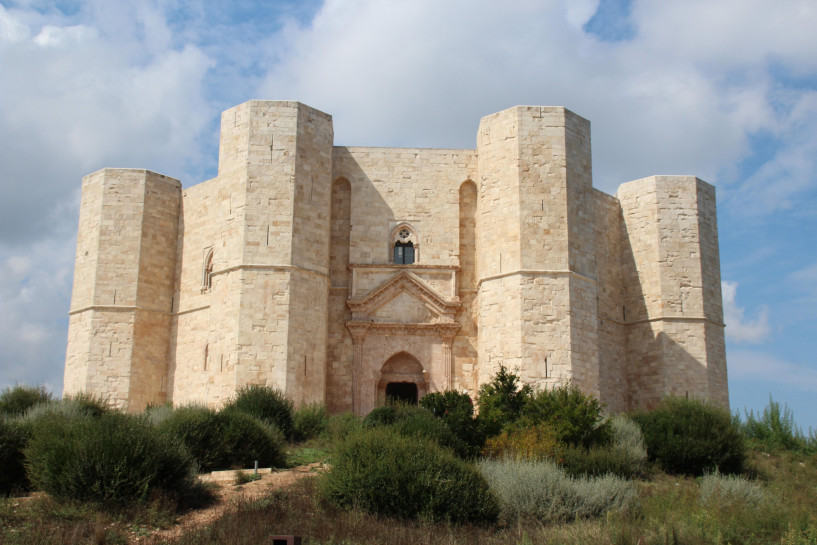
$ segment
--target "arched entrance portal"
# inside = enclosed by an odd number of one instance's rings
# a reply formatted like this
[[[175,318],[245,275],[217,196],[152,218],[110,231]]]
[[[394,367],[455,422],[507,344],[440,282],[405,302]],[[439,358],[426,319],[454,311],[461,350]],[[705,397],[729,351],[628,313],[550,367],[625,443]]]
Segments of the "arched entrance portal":
[[[418,391],[417,384],[410,382],[389,382],[386,386],[385,392],[387,401],[393,401],[412,404],[418,404]]]
[[[426,394],[428,389],[426,376],[427,372],[423,368],[422,364],[413,356],[405,352],[400,352],[390,357],[381,368],[380,377],[377,387],[377,404],[382,405],[390,398],[405,402],[416,404],[419,398]]]

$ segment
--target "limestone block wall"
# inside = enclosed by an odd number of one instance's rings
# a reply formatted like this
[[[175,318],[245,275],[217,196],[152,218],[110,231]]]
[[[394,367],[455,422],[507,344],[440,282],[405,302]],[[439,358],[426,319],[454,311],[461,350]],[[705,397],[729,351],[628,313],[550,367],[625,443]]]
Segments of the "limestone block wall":
[[[656,176],[621,185],[617,194],[622,208],[625,247],[623,252],[622,271],[625,287],[625,305],[628,356],[632,389],[631,404],[637,406],[652,406],[667,394],[714,399],[728,407],[727,397],[710,388],[710,384],[725,385],[725,355],[723,349],[723,328],[722,305],[706,301],[716,297],[720,300],[719,270],[711,271],[717,250],[713,187],[696,178],[679,176]],[[702,260],[702,253],[708,253],[707,263]]]
[[[345,324],[351,319],[351,313],[346,305],[350,287],[349,260],[351,223],[351,185],[345,178],[339,178],[332,184],[330,239],[330,290],[327,318],[327,337],[326,402],[328,410],[332,412],[340,412],[352,410],[352,389],[354,350],[352,338]]]
[[[458,265],[459,191],[462,182],[476,177],[476,153],[472,150],[366,148],[334,147],[333,179],[343,178],[349,181],[351,188],[351,227],[349,261],[356,264],[387,263],[392,262],[390,233],[399,221],[408,221],[420,236],[417,263],[437,265]]]
[[[176,291],[173,323],[169,377],[173,401],[178,404],[194,402],[220,405],[233,394],[236,385],[235,376],[239,299],[235,297],[240,285],[240,271],[236,267],[240,263],[243,226],[240,215],[241,208],[233,205],[239,201],[240,187],[234,180],[217,178],[185,189],[179,223],[178,254],[175,275]],[[205,287],[204,268],[208,256],[212,256],[212,274],[209,287]]]
[[[625,331],[623,319],[623,289],[621,269],[621,209],[616,198],[594,189],[593,197],[594,211],[592,215],[593,219],[597,286],[597,315],[599,382],[600,395],[610,411],[619,412],[629,409],[629,388],[627,370]]]
[[[332,178],[335,182],[335,195],[332,206],[333,218],[332,252],[336,252],[334,261],[329,311],[329,336],[327,370],[327,404],[336,410],[352,410],[351,390],[354,349],[351,336],[344,323],[351,318],[345,301],[353,291],[346,267],[350,264],[390,264],[392,260],[391,232],[401,222],[408,222],[419,236],[416,253],[417,266],[458,266],[460,262],[460,188],[465,181],[476,179],[476,155],[474,150],[391,149],[387,148],[334,147]],[[423,280],[436,289],[440,289],[445,297],[458,297],[457,289],[450,284],[450,271],[422,270]],[[359,275],[359,289],[374,289],[395,273],[393,269],[373,269]],[[455,369],[469,369],[473,372],[474,354],[467,349],[474,343],[458,338],[453,341],[461,347],[452,355]],[[470,311],[464,305],[459,315],[465,315]],[[345,244],[348,250],[337,250],[336,246]]]
[[[593,239],[589,123],[562,107],[515,107],[483,118],[478,133],[480,192],[478,223],[479,273],[480,284],[479,305],[480,382],[495,373],[498,362],[517,368],[526,381],[541,387],[572,378],[585,390],[597,394],[599,389],[596,329],[595,266]]]
[[[264,382],[280,387],[297,403],[323,400],[323,379],[304,381],[303,376],[325,377],[325,359],[327,336],[326,320],[329,291],[329,258],[333,132],[331,116],[295,102],[251,101],[250,106],[248,151],[245,159],[247,180],[244,204],[243,271],[239,320],[237,384]],[[287,316],[272,323],[265,317],[269,316]]]
[[[79,343],[69,343],[66,360],[65,394],[84,391],[110,399],[116,406],[140,411],[147,403],[164,401],[167,389],[167,364],[170,346],[171,312],[174,290],[173,275],[176,253],[176,233],[180,202],[180,183],[176,180],[144,170],[126,169],[105,169],[84,178],[77,251],[75,283],[78,287],[72,301],[69,339],[78,339]]]

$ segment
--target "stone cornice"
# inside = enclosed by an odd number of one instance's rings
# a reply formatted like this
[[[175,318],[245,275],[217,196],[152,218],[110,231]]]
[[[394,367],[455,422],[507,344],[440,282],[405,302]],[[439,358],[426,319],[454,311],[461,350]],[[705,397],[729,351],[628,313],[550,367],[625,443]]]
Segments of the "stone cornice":
[[[133,312],[138,311],[147,312],[171,316],[173,313],[156,309],[147,308],[142,306],[134,305],[90,305],[82,308],[69,310],[69,316],[89,311],[125,312]]]
[[[403,270],[417,270],[415,271],[430,270],[459,271],[461,267],[454,265],[442,265],[420,264],[416,263],[403,265],[390,263],[391,264],[349,264],[346,268],[350,270],[355,269],[377,269],[390,270],[394,269]]]
[[[706,322],[719,327],[726,327],[724,323],[715,321],[703,316],[660,316],[655,317],[624,322],[617,322],[626,325],[635,325],[639,324],[663,321],[672,322]]]
[[[270,264],[243,264],[229,267],[213,272],[210,276],[215,276],[232,272],[238,270],[258,270],[281,271],[297,271],[319,276],[328,279],[329,275],[324,272],[292,265]]]
[[[489,276],[482,278],[477,282],[480,287],[482,283],[516,275],[525,276],[550,276],[554,277],[565,276],[569,276],[589,282],[595,283],[598,281],[593,278],[574,271],[566,270],[524,269],[516,270]]]
[[[453,322],[425,323],[368,322],[356,321],[350,321],[345,323],[356,342],[369,335],[422,336],[437,336],[443,338],[452,338],[456,335],[460,328],[460,324]]]

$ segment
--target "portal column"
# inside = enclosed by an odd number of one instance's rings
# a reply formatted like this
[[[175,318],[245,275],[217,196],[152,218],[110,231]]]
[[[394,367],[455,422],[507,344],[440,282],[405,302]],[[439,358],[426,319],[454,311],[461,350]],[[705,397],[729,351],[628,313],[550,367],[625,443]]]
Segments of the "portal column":
[[[356,415],[360,415],[362,411],[361,404],[361,373],[363,362],[363,346],[366,335],[367,328],[364,326],[355,326],[346,324],[352,336],[354,357],[352,373],[352,405],[353,411]]]
[[[448,330],[448,327],[447,330],[440,333],[440,338],[442,342],[443,354],[444,377],[445,381],[445,390],[453,390],[453,369],[452,346],[455,335],[455,333]]]

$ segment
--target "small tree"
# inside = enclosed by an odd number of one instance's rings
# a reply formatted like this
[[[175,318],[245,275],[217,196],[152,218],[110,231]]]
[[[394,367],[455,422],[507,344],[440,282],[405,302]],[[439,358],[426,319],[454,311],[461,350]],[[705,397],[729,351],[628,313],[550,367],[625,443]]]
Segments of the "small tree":
[[[603,405],[595,397],[586,395],[573,384],[569,383],[549,390],[538,390],[523,407],[522,420],[527,424],[547,423],[556,431],[557,439],[565,444],[587,448],[608,443],[612,437],[608,426],[604,420]]]
[[[474,416],[474,407],[471,398],[466,394],[451,390],[443,392],[432,393],[421,398],[420,405],[445,423],[448,427],[467,447],[471,455],[477,455],[485,442],[485,436]]]
[[[487,436],[493,436],[499,434],[505,426],[515,421],[520,417],[525,406],[531,398],[533,392],[531,386],[526,384],[522,385],[518,376],[507,369],[503,364],[490,382],[483,384],[480,388],[477,400],[479,411],[478,418]]]

